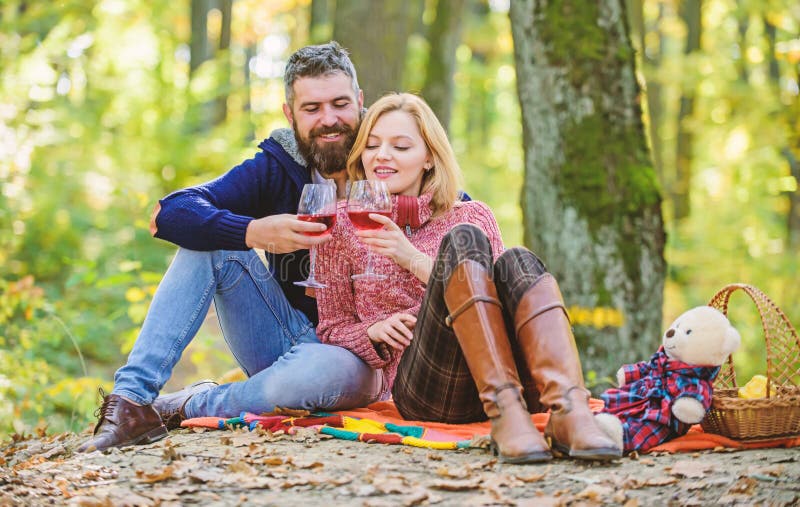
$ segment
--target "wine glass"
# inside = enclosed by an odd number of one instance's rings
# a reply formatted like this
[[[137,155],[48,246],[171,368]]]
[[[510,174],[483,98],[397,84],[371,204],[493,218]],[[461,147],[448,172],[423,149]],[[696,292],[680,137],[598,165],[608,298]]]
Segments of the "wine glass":
[[[369,218],[369,214],[373,213],[389,217],[391,216],[392,205],[389,192],[384,182],[376,180],[359,180],[351,183],[347,204],[348,217],[355,228],[359,230],[373,230],[383,228],[382,224]],[[352,275],[351,278],[355,280],[364,279],[382,280],[387,276],[375,272],[372,263],[372,252],[368,248],[367,266],[363,273]]]
[[[309,236],[318,236],[329,233],[335,224],[336,216],[336,186],[328,183],[321,184],[309,183],[303,187],[298,207],[297,218],[302,221],[326,224],[327,229],[323,231],[303,232]],[[310,250],[310,264],[309,275],[306,280],[294,282],[295,285],[306,287],[319,288],[328,287],[315,278],[315,268],[316,248],[312,246]]]

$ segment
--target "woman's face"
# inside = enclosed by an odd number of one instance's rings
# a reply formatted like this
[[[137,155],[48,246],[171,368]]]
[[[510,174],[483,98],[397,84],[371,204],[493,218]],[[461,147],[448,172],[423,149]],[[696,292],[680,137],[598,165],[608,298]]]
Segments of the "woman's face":
[[[420,192],[422,179],[425,169],[430,168],[432,158],[424,141],[414,118],[408,112],[396,110],[384,114],[378,118],[369,134],[361,159],[367,179],[384,181],[390,193],[399,195],[418,196]]]

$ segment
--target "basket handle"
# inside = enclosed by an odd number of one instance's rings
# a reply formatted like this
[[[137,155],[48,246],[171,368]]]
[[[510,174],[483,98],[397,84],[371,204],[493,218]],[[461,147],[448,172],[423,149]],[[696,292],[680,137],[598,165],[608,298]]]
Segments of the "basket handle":
[[[771,397],[771,386],[774,382],[779,385],[788,384],[794,384],[791,377],[798,374],[797,354],[785,354],[791,350],[800,350],[800,341],[794,328],[780,309],[761,291],[755,287],[747,284],[735,283],[726,286],[713,296],[708,305],[719,310],[727,316],[730,297],[735,291],[740,290],[744,291],[756,305],[761,320],[766,346],[767,378],[767,398]],[[722,366],[715,382],[715,387],[724,388],[736,388],[737,384],[732,354]]]

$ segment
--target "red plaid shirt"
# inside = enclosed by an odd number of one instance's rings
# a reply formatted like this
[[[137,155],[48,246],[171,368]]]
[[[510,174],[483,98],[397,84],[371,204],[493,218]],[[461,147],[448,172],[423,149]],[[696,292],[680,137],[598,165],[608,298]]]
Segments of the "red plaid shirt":
[[[605,403],[604,412],[614,414],[622,421],[624,430],[624,448],[626,452],[636,450],[645,451],[665,441],[684,434],[688,431],[690,425],[683,423],[673,416],[671,410],[672,405],[678,398],[687,396],[698,400],[706,410],[710,408],[713,390],[712,383],[720,369],[718,366],[697,366],[670,359],[661,346],[648,362],[641,362],[622,366],[626,383],[619,388],[608,389],[601,397]]]

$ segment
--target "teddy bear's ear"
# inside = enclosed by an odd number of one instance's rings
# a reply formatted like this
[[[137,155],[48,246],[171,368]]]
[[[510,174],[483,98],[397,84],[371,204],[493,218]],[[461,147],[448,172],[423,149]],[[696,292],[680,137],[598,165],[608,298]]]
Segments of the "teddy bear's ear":
[[[736,351],[739,347],[741,343],[741,338],[739,333],[733,326],[729,326],[726,332],[726,335],[723,347],[726,357]]]

